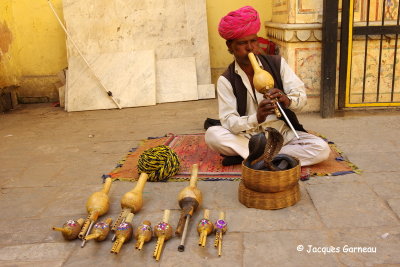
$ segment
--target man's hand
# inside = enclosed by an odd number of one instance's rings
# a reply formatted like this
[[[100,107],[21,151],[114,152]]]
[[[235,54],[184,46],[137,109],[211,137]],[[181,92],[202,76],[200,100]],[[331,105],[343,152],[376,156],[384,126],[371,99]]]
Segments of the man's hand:
[[[271,114],[275,114],[274,110],[275,106],[274,101],[275,103],[275,101],[268,98],[264,98],[259,104],[258,106],[257,113],[257,117],[258,123],[260,123],[264,122],[267,116]]]
[[[282,91],[276,88],[272,88],[266,93],[266,97],[268,98],[275,99],[279,102],[283,104],[280,105],[284,108],[288,108],[290,104],[291,101],[290,100]]]

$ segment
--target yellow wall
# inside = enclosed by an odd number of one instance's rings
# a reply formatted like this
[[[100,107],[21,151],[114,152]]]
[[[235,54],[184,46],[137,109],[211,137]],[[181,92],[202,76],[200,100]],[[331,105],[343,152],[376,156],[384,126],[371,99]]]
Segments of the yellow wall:
[[[12,0],[1,0],[0,3],[0,88],[6,87],[14,85],[18,83],[19,72],[17,59],[14,55],[16,54],[17,48],[15,41],[15,37],[13,17],[12,12]]]
[[[56,86],[54,84],[57,79],[55,75],[61,70],[67,66],[65,35],[60,27],[47,3],[47,0],[0,0],[0,88],[15,85],[21,86],[19,90],[19,96],[37,97],[46,96],[51,102],[57,98]],[[62,18],[62,0],[52,0],[57,11]]]
[[[13,0],[13,13],[16,32],[16,39],[20,49],[19,53],[16,55],[23,64],[20,65],[22,75],[27,76],[50,75],[55,74],[67,66],[65,38],[65,34],[60,27],[47,3],[47,0]],[[62,17],[62,0],[51,0],[57,11]]]
[[[207,0],[207,10],[208,24],[209,42],[210,52],[211,68],[216,69],[221,68],[225,68],[232,62],[233,58],[229,53],[225,44],[225,40],[220,37],[218,33],[218,25],[221,18],[231,11],[235,10],[244,6],[249,5],[255,8],[259,12],[261,21],[261,29],[258,36],[265,37],[266,36],[264,24],[265,21],[270,21],[272,17],[272,0],[255,0],[251,1],[229,0]]]

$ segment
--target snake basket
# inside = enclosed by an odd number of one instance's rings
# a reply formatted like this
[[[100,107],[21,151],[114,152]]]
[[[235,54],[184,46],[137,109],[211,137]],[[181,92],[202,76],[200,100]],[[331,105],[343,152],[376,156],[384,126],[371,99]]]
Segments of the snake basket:
[[[242,181],[239,185],[239,201],[244,205],[249,208],[253,208],[267,210],[272,210],[285,208],[293,205],[297,203],[300,199],[300,193],[299,184],[297,183],[290,188],[284,191],[273,193],[264,193],[256,192],[245,187],[244,183]]]
[[[290,169],[281,171],[271,171],[255,170],[250,168],[245,165],[245,162],[242,163],[242,180],[245,186],[249,189],[257,192],[268,193],[272,193],[284,191],[292,187],[297,184],[300,177],[301,168],[298,159],[294,158],[298,163],[296,166]]]

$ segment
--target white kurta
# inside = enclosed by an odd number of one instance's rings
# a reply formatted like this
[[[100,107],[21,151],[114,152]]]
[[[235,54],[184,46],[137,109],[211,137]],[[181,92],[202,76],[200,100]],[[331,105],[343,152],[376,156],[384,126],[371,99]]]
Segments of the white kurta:
[[[326,159],[329,155],[329,146],[320,138],[304,132],[297,132],[301,140],[297,140],[294,133],[284,121],[277,118],[274,114],[268,115],[265,121],[259,124],[257,120],[257,111],[258,105],[263,99],[263,95],[256,91],[254,95],[249,79],[245,73],[235,61],[235,71],[241,78],[247,90],[247,99],[246,112],[244,116],[240,116],[237,110],[237,104],[231,83],[224,76],[220,76],[217,83],[217,87],[219,111],[219,116],[222,126],[214,126],[209,128],[206,132],[206,143],[214,150],[224,155],[230,156],[237,155],[247,158],[249,153],[248,148],[248,142],[251,136],[262,131],[268,127],[272,127],[278,130],[282,135],[284,139],[284,146],[280,153],[284,153],[298,158],[303,166],[314,164]],[[291,101],[289,108],[294,111],[299,111],[306,105],[307,99],[304,84],[291,69],[283,58],[281,58],[281,64],[280,73],[285,93]]]

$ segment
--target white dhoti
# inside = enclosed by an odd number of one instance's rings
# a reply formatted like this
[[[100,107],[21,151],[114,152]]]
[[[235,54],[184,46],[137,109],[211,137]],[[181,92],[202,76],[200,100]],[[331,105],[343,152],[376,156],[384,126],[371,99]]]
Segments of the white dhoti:
[[[330,147],[324,140],[314,135],[300,131],[296,131],[300,138],[301,139],[293,138],[293,132],[287,135],[283,134],[284,140],[284,145],[279,153],[282,154],[286,154],[297,158],[300,160],[301,166],[306,166],[315,164],[327,159],[330,153]],[[228,156],[235,156],[239,155],[245,159],[247,158],[249,154],[248,143],[251,136],[247,134],[234,134],[222,126],[214,126],[207,129],[205,136],[205,140],[208,146],[213,150],[221,154]]]

